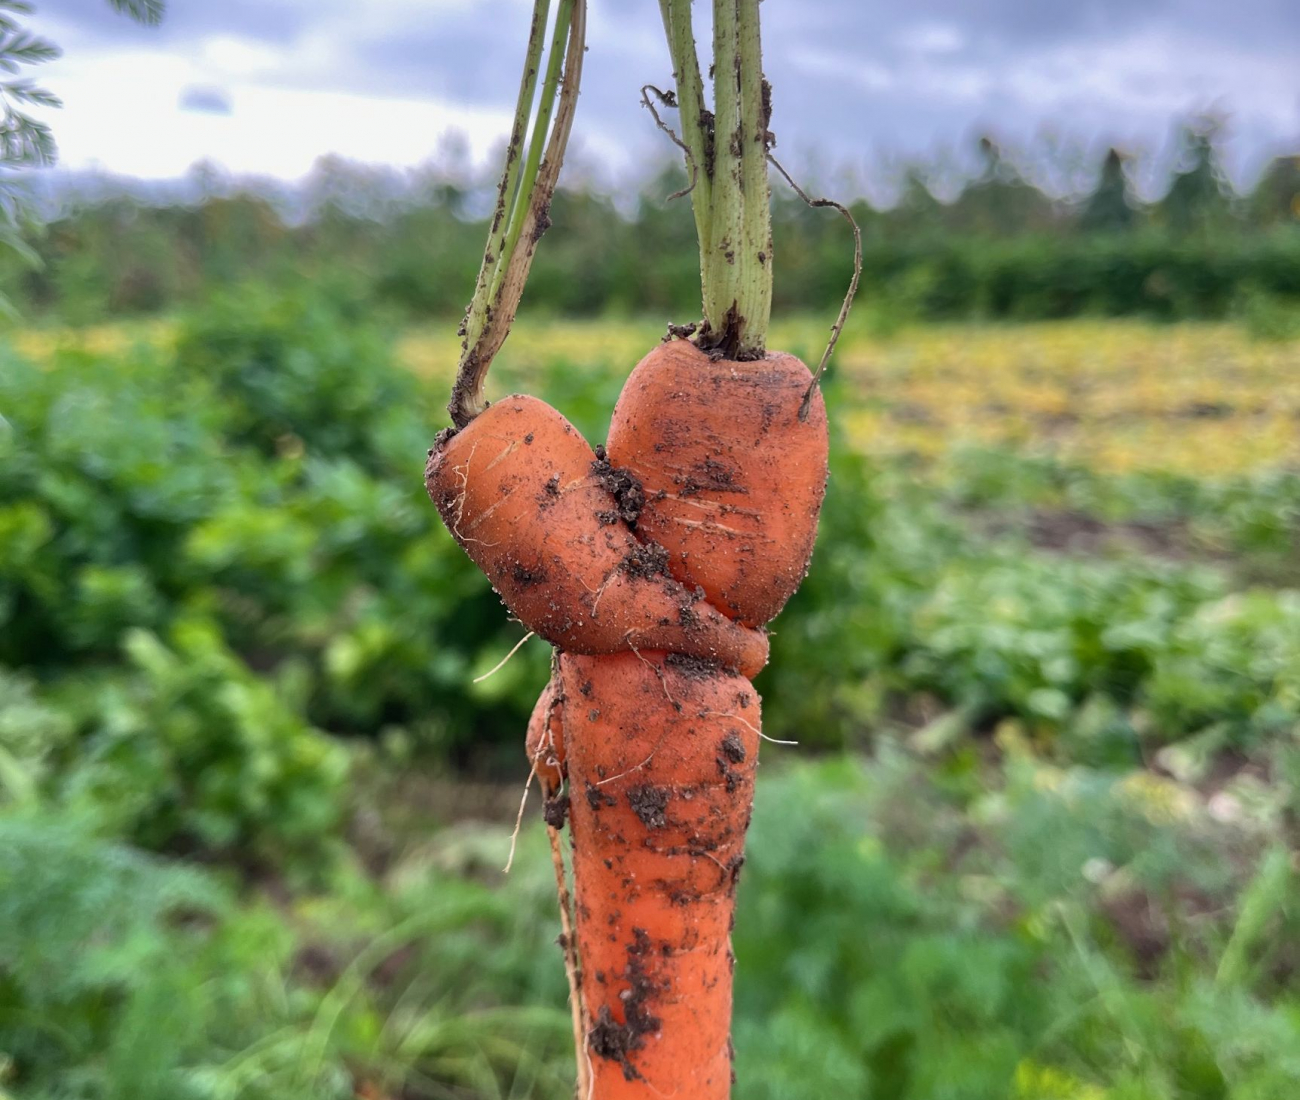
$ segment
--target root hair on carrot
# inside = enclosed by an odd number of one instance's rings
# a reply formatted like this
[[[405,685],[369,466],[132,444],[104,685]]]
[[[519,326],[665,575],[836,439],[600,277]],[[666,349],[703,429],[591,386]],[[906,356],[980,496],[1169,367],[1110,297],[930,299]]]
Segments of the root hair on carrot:
[[[486,673],[474,678],[471,682],[476,684],[484,681],[499,672],[530,639],[536,636],[534,631],[529,630],[515,645],[498,664]]]
[[[666,92],[651,84],[646,84],[641,88],[642,105],[649,110],[658,129],[664,132],[676,146],[682,150],[691,171],[690,182],[686,187],[669,195],[666,201],[671,201],[690,195],[697,185],[699,168],[690,149],[674,130],[665,123],[650,98],[651,92],[665,107],[674,108],[679,106],[676,95],[670,91]]]
[[[518,838],[521,832],[522,822],[527,801],[533,780],[537,773],[537,763],[534,761],[524,787],[514,828],[511,836],[509,853],[507,862],[503,869],[503,874],[508,874],[512,867],[516,852]]]
[[[800,742],[793,740],[785,740],[774,738],[768,735],[741,716],[732,712],[710,711],[702,711],[701,716],[712,716],[729,718],[744,726],[754,733],[761,739],[770,743],[788,746],[798,746]]]
[[[594,594],[594,598],[590,608],[590,617],[594,619],[598,618],[597,607],[607,587],[615,578],[622,567],[621,563],[610,570]]]
[[[861,279],[863,259],[861,230],[849,209],[839,202],[826,198],[813,199],[797,184],[786,169],[769,151],[766,157],[801,199],[811,208],[831,208],[836,210],[849,222],[854,238],[854,272],[837,318],[832,327],[827,346],[805,394],[798,413],[800,421],[806,421],[813,397],[845,325]]]
[[[594,786],[598,788],[626,777],[647,767],[652,761],[655,755],[666,739],[667,733],[654,744],[644,760],[620,773],[595,782]]]
[[[675,709],[680,709],[680,705],[672,696],[668,689],[667,683],[662,669],[643,657],[637,647],[631,643],[630,634],[626,643],[633,654],[655,674],[663,689],[666,698],[671,706]]]
[[[475,539],[463,533],[460,529],[465,503],[469,481],[469,469],[479,441],[475,440],[463,465],[452,466],[452,471],[460,479],[461,491],[455,499],[453,510],[454,520],[448,525],[454,536],[462,543],[474,543],[485,546],[496,546],[496,543],[488,543],[483,540]]]

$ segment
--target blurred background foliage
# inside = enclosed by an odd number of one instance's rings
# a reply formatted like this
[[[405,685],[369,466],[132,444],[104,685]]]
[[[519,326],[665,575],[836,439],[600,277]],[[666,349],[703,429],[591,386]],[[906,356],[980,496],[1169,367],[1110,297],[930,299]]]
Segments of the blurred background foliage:
[[[832,476],[812,573],[774,627],[773,662],[760,678],[767,732],[800,747],[767,746],[736,931],[738,1099],[844,1096],[920,1100],[1288,1100],[1300,1094],[1300,897],[1295,854],[1300,823],[1300,358],[1294,164],[1281,161],[1250,198],[1220,186],[1211,136],[1189,131],[1187,165],[1160,203],[1136,204],[1116,154],[1091,195],[1070,204],[1045,198],[988,146],[984,172],[946,205],[919,185],[891,212],[866,209],[869,285],[831,376]],[[301,217],[252,192],[163,205],[111,197],[62,209],[37,242],[45,266],[0,273],[31,319],[0,351],[0,1097],[10,1100],[181,1098],[557,1098],[571,1095],[569,1032],[549,863],[538,819],[527,816],[513,873],[500,875],[523,777],[522,730],[550,660],[536,640],[480,683],[523,633],[440,526],[419,479],[454,367],[454,328],[481,235],[471,197],[445,180],[379,208],[337,171]],[[532,390],[562,409],[595,443],[627,371],[674,320],[697,308],[689,211],[569,192],[557,203],[522,321],[493,374],[494,391]],[[842,227],[781,200],[778,344],[813,360],[846,275]]]
[[[912,319],[1041,319],[1081,316],[1140,316],[1161,319],[1241,317],[1262,334],[1288,334],[1300,292],[1300,155],[1277,156],[1244,195],[1230,187],[1222,166],[1222,148],[1230,136],[1222,119],[1199,117],[1186,121],[1173,142],[1164,181],[1146,179],[1153,167],[1112,148],[1088,166],[1075,149],[1004,147],[984,137],[972,157],[912,162],[897,170],[892,206],[878,209],[859,197],[851,205],[865,235],[863,307],[886,323]],[[279,282],[291,276],[344,285],[368,305],[410,319],[457,315],[476,274],[494,181],[473,174],[452,152],[423,171],[402,173],[324,157],[301,186],[232,180],[210,166],[198,166],[184,182],[148,185],[128,179],[74,175],[31,195],[40,233],[30,243],[35,255],[0,255],[0,292],[31,315],[81,323],[155,313],[206,301],[214,289],[255,278]],[[682,170],[667,166],[619,201],[579,174],[552,204],[553,232],[533,267],[525,309],[571,315],[650,312],[678,316],[698,310],[698,257],[690,217],[664,198],[684,185]],[[779,185],[775,188],[776,311],[832,308],[842,296],[851,263],[842,223]],[[847,202],[865,189],[862,180],[804,180]]]

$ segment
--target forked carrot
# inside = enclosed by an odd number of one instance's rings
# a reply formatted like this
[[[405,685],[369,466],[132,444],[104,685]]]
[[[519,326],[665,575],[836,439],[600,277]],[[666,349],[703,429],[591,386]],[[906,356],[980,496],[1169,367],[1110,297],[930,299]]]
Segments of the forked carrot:
[[[444,432],[429,455],[425,484],[447,527],[524,625],[557,647],[553,674],[528,723],[527,752],[543,788],[559,890],[579,1064],[579,1100],[727,1100],[731,1087],[732,925],[761,733],[758,696],[749,682],[768,660],[766,625],[784,606],[807,572],[829,469],[826,414],[818,383],[851,302],[856,276],[815,378],[794,356],[765,350],[772,268],[768,180],[771,92],[762,75],[758,0],[714,0],[714,110],[705,107],[688,0],[659,0],[676,77],[676,93],[657,95],[661,105],[677,106],[701,251],[704,320],[651,351],[632,372],[614,411],[607,448],[593,450],[560,413],[535,397],[515,395],[487,405],[481,383],[516,306],[523,277],[487,276],[489,266],[525,272],[530,253],[506,256],[519,234],[492,228],[451,405],[456,430]],[[584,0],[561,0],[555,39],[571,16],[564,95],[576,96],[572,59],[581,57]],[[535,73],[549,0],[538,0],[520,104]],[[545,225],[545,186],[509,224]],[[573,839],[572,910],[558,833],[567,822]],[[519,148],[513,144],[500,194],[503,209]],[[553,186],[566,130],[547,165]]]

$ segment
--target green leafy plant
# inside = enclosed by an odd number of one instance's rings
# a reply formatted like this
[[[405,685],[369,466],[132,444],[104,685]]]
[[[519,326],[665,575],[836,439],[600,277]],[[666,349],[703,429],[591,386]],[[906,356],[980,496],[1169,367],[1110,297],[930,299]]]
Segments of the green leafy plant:
[[[345,749],[307,726],[293,706],[270,684],[255,677],[237,657],[227,651],[210,623],[179,622],[172,632],[171,648],[144,630],[128,633],[124,644],[133,675],[84,693],[75,705],[83,717],[83,749],[64,783],[66,798],[74,805],[87,800],[113,821],[114,831],[149,847],[197,846],[209,851],[283,857],[315,851],[330,840],[339,821],[341,790],[348,774]]]

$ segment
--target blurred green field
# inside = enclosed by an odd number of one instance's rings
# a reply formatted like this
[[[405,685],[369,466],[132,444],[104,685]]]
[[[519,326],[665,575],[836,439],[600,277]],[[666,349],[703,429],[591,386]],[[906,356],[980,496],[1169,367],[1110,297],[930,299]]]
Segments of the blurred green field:
[[[772,666],[759,678],[768,732],[800,747],[767,746],[736,931],[738,1100],[842,1096],[904,1100],[1283,1100],[1300,1095],[1300,894],[1295,856],[1300,800],[1300,342],[1258,341],[1233,325],[1106,322],[889,329],[868,316],[848,332],[827,388],[834,430],[831,488],[811,577],[775,625]],[[476,685],[522,635],[439,525],[418,477],[455,362],[455,336],[440,329],[389,330],[344,298],[249,287],[164,323],[14,333],[0,369],[0,1098],[558,1098],[570,1095],[568,1031],[549,866],[534,809],[510,878],[499,874],[520,789],[523,722],[548,673],[540,641]],[[494,369],[493,389],[539,392],[597,441],[624,374],[663,332],[663,321],[524,321]],[[778,325],[771,342],[816,360],[825,326],[802,318]]]

